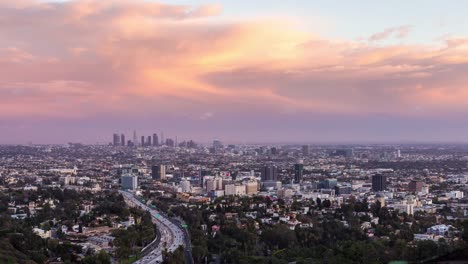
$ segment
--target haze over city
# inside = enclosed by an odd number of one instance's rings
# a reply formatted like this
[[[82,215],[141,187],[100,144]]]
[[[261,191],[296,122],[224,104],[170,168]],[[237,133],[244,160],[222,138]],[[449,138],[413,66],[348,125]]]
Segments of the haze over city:
[[[230,142],[468,142],[467,103],[468,29],[465,13],[468,3],[456,1],[395,1],[389,2],[361,1],[357,3],[338,1],[181,1],[153,1],[133,0],[110,1],[90,0],[62,1],[8,0],[0,3],[0,144],[24,143],[109,142],[113,132],[130,134],[135,128],[142,133],[163,132],[167,135],[207,142],[217,137]]]
[[[409,1],[341,0],[0,0],[0,263],[53,264],[275,264],[449,264],[468,263],[468,31],[468,1],[413,0]]]

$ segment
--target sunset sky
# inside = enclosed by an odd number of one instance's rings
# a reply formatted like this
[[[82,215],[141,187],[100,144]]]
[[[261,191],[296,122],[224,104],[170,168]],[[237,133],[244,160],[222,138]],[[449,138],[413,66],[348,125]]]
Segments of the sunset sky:
[[[182,0],[164,1],[124,0],[86,0],[64,1],[0,0],[0,143],[54,143],[77,142],[91,143],[111,141],[112,132],[126,133],[129,138],[135,128],[140,135],[163,131],[165,136],[207,142],[216,137],[228,142],[468,142],[468,1],[432,1],[428,0],[396,1],[291,0],[223,1]]]

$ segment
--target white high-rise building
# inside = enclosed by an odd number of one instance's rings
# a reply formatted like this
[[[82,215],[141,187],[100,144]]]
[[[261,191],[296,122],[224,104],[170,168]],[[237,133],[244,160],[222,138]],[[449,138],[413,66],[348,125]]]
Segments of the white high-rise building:
[[[181,191],[185,193],[190,193],[191,191],[191,184],[189,180],[188,182],[188,180],[184,178],[180,183]]]

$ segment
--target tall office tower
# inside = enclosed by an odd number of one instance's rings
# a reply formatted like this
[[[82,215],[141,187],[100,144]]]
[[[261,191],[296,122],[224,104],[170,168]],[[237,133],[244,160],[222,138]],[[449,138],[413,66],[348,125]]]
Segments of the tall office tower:
[[[216,150],[221,149],[223,147],[222,142],[218,139],[214,139],[213,142],[213,148]]]
[[[294,165],[294,181],[296,184],[302,182],[303,176],[303,165],[302,163],[298,163]]]
[[[164,137],[164,133],[162,131],[161,134],[161,138],[160,139],[161,145],[164,145],[165,143]]]
[[[122,189],[127,190],[136,190],[138,187],[138,176],[134,175],[123,175],[121,178],[121,185]]]
[[[153,135],[153,146],[158,146],[159,144],[158,136],[155,132]]]
[[[174,147],[174,141],[172,139],[168,138],[167,140],[166,138],[166,145],[169,147]]]
[[[134,130],[133,135],[133,143],[136,147],[138,144],[137,139],[137,135],[136,130]]]
[[[120,137],[121,141],[120,145],[122,146],[125,146],[126,145],[125,142],[126,144],[125,139],[125,135],[123,134],[122,133]]]
[[[263,170],[262,168],[261,179],[263,181],[277,181],[278,177],[277,176],[277,167],[274,165],[270,165],[264,166]]]
[[[152,173],[152,179],[157,180],[162,180],[166,179],[166,166],[164,165],[154,165],[153,167],[152,165],[152,170],[151,175]]]
[[[120,142],[120,136],[118,134],[114,133],[113,136],[113,146],[119,146]]]
[[[419,180],[413,180],[409,183],[408,187],[408,191],[414,193],[416,193],[421,192],[424,185],[424,182],[423,182]]]
[[[270,149],[271,155],[277,155],[278,152],[276,147],[273,147]]]
[[[379,174],[377,174],[372,176],[372,190],[377,192],[378,191],[384,191],[386,188],[386,184],[387,184],[386,180],[386,176]]]
[[[310,154],[310,149],[309,145],[303,145],[302,148],[302,153],[305,157],[306,156]]]
[[[345,152],[345,157],[348,158],[352,158],[354,155],[354,150],[352,149],[346,149]]]
[[[151,137],[152,136],[148,136],[147,139],[147,146],[152,146]]]
[[[145,137],[143,136],[141,136],[141,145],[142,147],[145,146]]]

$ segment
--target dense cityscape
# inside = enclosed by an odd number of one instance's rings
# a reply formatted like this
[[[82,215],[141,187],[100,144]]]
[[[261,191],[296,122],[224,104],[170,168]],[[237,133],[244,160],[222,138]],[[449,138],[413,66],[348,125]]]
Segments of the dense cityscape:
[[[468,1],[441,0],[354,0],[0,0],[0,264],[468,264],[468,121]]]
[[[464,196],[468,188],[468,146],[435,144],[376,145],[241,145],[225,144],[217,139],[210,144],[198,144],[192,140],[180,142],[154,134],[138,140],[135,131],[132,140],[125,140],[124,134],[114,134],[109,145],[87,145],[76,143],[61,145],[4,145],[0,147],[1,218],[0,263],[388,263],[395,261],[426,263],[465,259],[468,245],[468,200]]]

